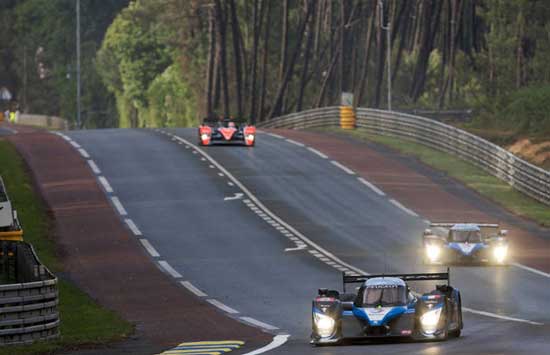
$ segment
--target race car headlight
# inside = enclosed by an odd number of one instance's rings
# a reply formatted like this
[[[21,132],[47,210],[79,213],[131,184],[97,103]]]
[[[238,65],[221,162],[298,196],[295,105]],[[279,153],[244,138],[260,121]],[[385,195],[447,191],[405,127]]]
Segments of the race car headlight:
[[[426,247],[426,254],[430,261],[436,261],[439,257],[441,253],[441,248],[437,245],[432,244],[428,244]]]
[[[201,140],[207,140],[211,137],[206,133],[203,133],[201,136]]]
[[[249,134],[246,136],[247,140],[252,141],[254,141],[255,137],[253,134]]]
[[[325,315],[318,313],[314,313],[314,319],[315,325],[317,329],[318,334],[322,337],[327,337],[331,335],[332,335],[334,329],[335,323],[334,319],[326,315]]]
[[[438,307],[440,308],[430,310],[425,313],[420,317],[420,321],[424,331],[429,332],[434,332],[437,328],[439,321],[442,309],[442,307]]]
[[[508,251],[508,247],[505,245],[498,245],[500,246],[496,246],[493,251],[493,254],[497,262],[501,263],[502,262],[506,259]]]

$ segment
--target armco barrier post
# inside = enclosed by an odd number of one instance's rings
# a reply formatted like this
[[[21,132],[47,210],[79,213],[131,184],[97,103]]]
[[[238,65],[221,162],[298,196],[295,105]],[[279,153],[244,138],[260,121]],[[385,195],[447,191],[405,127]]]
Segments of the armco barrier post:
[[[356,124],[356,120],[355,113],[352,106],[340,106],[340,125],[342,129],[355,129]]]

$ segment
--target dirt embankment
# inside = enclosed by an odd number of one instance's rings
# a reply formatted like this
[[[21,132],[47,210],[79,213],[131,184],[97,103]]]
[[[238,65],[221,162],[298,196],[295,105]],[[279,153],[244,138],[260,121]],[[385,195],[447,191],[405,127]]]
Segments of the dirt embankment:
[[[550,170],[550,141],[539,143],[533,143],[528,139],[521,139],[509,146],[505,148],[512,153],[519,156],[528,161],[545,169]]]

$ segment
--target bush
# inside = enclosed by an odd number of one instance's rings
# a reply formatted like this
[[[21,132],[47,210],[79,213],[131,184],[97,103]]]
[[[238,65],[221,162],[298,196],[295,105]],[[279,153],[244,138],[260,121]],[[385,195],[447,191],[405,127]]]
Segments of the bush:
[[[188,127],[197,125],[197,100],[194,96],[193,92],[184,80],[180,69],[180,65],[176,63],[167,68],[161,75],[157,76],[151,84],[147,92],[148,110],[147,126],[152,127]]]
[[[548,137],[550,134],[550,85],[535,87],[528,87],[517,91],[510,96],[509,103],[503,107],[500,112],[500,116],[503,121],[503,125],[510,129],[515,129],[518,133],[532,135],[540,137],[544,136]]]

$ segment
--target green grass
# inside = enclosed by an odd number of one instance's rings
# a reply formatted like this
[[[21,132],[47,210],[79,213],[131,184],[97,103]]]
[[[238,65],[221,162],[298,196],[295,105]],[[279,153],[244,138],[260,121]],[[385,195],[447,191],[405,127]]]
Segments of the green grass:
[[[417,143],[392,137],[371,134],[361,129],[350,131],[337,128],[327,128],[321,130],[327,132],[336,132],[342,134],[348,134],[361,140],[379,143],[403,154],[417,158],[424,163],[436,169],[444,172],[453,178],[514,213],[521,216],[531,219],[544,226],[550,226],[550,207],[531,198],[516,190],[506,183],[493,176],[486,173],[481,169],[465,161],[443,152],[438,151]]]
[[[59,278],[60,303],[59,308],[61,323],[60,329],[61,337],[55,340],[35,343],[31,345],[0,347],[0,355],[6,354],[37,354],[50,353],[64,349],[73,349],[83,346],[90,346],[96,344],[103,344],[123,339],[133,332],[133,326],[121,318],[117,314],[102,307],[96,303],[87,295],[70,282]],[[17,211],[24,230],[24,239],[33,245],[41,261],[54,273],[63,271],[63,265],[57,257],[55,242],[52,235],[52,222],[46,211],[44,203],[35,191],[23,161],[15,149],[10,143],[0,140],[0,174],[4,181],[9,197]]]

